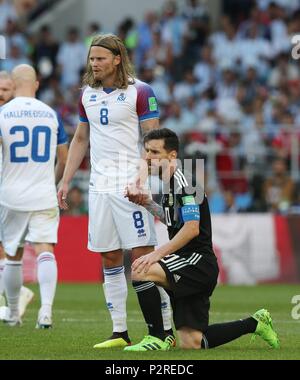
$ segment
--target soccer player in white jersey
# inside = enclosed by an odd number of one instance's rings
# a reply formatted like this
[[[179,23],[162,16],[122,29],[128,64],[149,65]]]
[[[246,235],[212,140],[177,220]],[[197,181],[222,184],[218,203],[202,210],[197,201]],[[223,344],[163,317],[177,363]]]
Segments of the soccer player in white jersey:
[[[88,246],[89,250],[101,253],[104,270],[104,292],[108,309],[110,312],[113,324],[113,334],[109,339],[94,346],[96,348],[123,347],[131,344],[127,331],[126,310],[127,286],[123,263],[123,250],[131,248],[133,259],[152,251],[156,241],[153,217],[143,208],[133,204],[124,198],[124,191],[127,185],[139,177],[139,162],[142,150],[142,133],[159,127],[159,114],[156,98],[150,86],[134,78],[134,73],[125,46],[117,36],[110,34],[95,36],[89,50],[86,73],[83,82],[84,86],[79,104],[80,121],[71,145],[61,187],[58,194],[59,203],[62,208],[67,208],[66,198],[70,182],[84,157],[90,142],[91,160],[91,172],[89,192],[89,223]],[[139,302],[143,302],[143,294],[150,293],[157,302],[155,317],[159,325],[163,324],[166,336],[172,337],[170,300],[165,291],[156,287],[151,281],[142,286],[138,283],[134,284],[138,296]]]
[[[9,325],[14,326],[21,324],[19,309],[19,299],[22,282],[22,268],[23,244],[25,240],[33,243],[37,256],[37,275],[40,288],[41,302],[36,328],[48,328],[52,326],[52,308],[57,282],[57,267],[54,252],[54,245],[57,241],[57,233],[59,218],[55,184],[59,181],[62,176],[67,156],[67,138],[62,125],[53,109],[35,98],[38,85],[34,69],[28,65],[20,65],[14,68],[12,76],[15,86],[15,98],[2,107],[0,114],[0,127],[3,157],[2,181],[0,190],[1,218],[3,237],[3,245],[7,259],[4,270],[4,285],[8,306],[10,313],[6,320]],[[54,170],[56,152],[57,154],[57,163]]]
[[[0,71],[0,108],[9,101],[13,98],[14,85],[11,76],[6,71]],[[2,244],[2,233],[0,227],[0,306],[5,306],[5,299],[3,295],[4,290],[3,277],[3,273],[5,262],[5,255]],[[22,317],[24,314],[27,306],[33,298],[34,294],[29,288],[22,286],[20,296],[19,304],[20,316]],[[0,146],[0,177],[1,179],[2,165],[2,149]]]

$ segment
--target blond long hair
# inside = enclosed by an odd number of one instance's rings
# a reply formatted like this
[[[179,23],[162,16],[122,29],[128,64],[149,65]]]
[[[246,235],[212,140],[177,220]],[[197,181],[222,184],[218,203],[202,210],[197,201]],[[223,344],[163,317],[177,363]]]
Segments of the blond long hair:
[[[114,84],[116,88],[125,89],[127,88],[129,84],[134,82],[135,73],[132,65],[129,59],[128,54],[126,48],[121,39],[117,36],[113,34],[102,34],[94,37],[91,44],[87,58],[86,72],[83,77],[83,86],[88,85],[93,88],[101,87],[101,81],[95,80],[93,74],[91,65],[89,60],[91,48],[95,46],[103,47],[111,51],[115,56],[120,55],[121,59],[120,63],[117,67],[117,71],[116,80]]]

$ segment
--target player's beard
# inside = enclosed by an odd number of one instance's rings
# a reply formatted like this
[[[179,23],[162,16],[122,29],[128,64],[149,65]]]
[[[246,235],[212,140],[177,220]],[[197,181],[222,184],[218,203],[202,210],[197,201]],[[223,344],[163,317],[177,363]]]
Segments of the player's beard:
[[[116,71],[113,67],[103,70],[99,71],[95,73],[96,72],[93,72],[94,78],[97,81],[101,81],[101,82],[108,78],[108,77],[113,76],[116,72]]]
[[[161,166],[157,166],[149,164],[148,167],[148,175],[153,176],[158,176],[160,177],[162,172],[162,168]]]

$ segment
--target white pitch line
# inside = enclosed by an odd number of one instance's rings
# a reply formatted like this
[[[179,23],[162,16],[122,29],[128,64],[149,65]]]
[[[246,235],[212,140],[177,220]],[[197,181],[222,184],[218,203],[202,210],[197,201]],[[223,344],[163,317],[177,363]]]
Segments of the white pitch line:
[[[68,318],[64,318],[60,321],[68,323],[99,323],[101,322],[100,319],[88,319]],[[127,319],[128,322],[137,323],[146,323],[142,320],[134,319]]]

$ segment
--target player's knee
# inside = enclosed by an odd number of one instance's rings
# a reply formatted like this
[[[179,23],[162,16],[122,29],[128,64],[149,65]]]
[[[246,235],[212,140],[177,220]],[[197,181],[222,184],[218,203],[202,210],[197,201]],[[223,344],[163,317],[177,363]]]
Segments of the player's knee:
[[[132,281],[145,281],[145,274],[143,272],[139,273],[136,271],[131,271],[131,277]]]
[[[180,346],[183,349],[200,349],[201,347],[202,333],[198,331],[195,330],[191,331],[185,331],[179,330]]]
[[[12,256],[6,254],[6,260],[10,261],[11,262],[18,262],[22,260],[22,256],[18,255]]]
[[[122,251],[115,251],[113,252],[103,253],[102,256],[102,263],[104,268],[112,268],[120,266],[124,265],[123,264],[123,255]]]
[[[201,340],[197,339],[191,339],[187,341],[181,341],[180,344],[180,348],[185,349],[200,349],[201,347]]]

